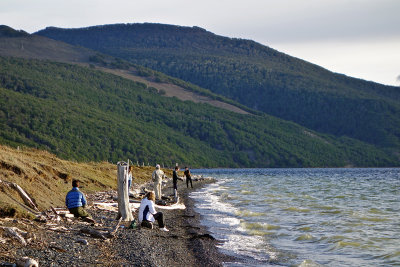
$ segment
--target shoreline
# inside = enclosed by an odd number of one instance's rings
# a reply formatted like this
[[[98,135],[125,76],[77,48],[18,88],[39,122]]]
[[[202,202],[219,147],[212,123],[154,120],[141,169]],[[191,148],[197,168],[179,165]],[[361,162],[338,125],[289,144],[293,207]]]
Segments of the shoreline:
[[[25,246],[12,239],[6,244],[0,242],[0,263],[13,262],[20,258],[26,256],[38,261],[40,266],[223,266],[223,262],[232,262],[236,259],[224,254],[218,250],[217,246],[220,242],[213,237],[204,226],[200,224],[201,215],[194,211],[195,201],[189,198],[190,191],[198,190],[207,183],[212,183],[213,180],[193,181],[193,189],[186,189],[186,183],[178,180],[178,190],[181,201],[187,208],[182,210],[177,209],[173,210],[163,209],[156,207],[156,211],[162,211],[165,215],[166,227],[171,231],[165,232],[158,230],[157,222],[153,229],[142,228],[128,229],[129,223],[122,223],[114,237],[106,240],[93,237],[83,233],[81,228],[90,228],[99,230],[112,229],[117,224],[115,211],[104,210],[92,205],[87,209],[97,224],[87,223],[77,219],[43,223],[24,219],[10,219],[1,221],[1,226],[16,227],[31,234],[35,237]],[[115,191],[99,192],[88,196],[89,203],[95,201],[91,198],[98,196],[105,199],[112,199],[116,195]],[[163,188],[163,193],[169,196],[172,192],[171,180]]]

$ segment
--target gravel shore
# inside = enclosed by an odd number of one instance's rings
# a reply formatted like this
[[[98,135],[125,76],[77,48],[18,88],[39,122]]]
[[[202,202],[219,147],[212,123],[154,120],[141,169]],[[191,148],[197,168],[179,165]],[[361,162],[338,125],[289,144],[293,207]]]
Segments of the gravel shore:
[[[82,229],[91,229],[105,232],[114,229],[119,221],[115,220],[118,214],[114,211],[103,210],[91,206],[87,209],[97,223],[91,224],[75,219],[69,221],[63,220],[44,223],[24,219],[16,220],[9,219],[0,221],[0,226],[7,227],[16,227],[23,231],[30,233],[31,239],[26,246],[13,239],[7,239],[7,242],[0,242],[0,265],[6,263],[14,263],[16,259],[27,256],[38,261],[40,266],[222,266],[222,263],[234,260],[218,251],[216,246],[218,242],[205,228],[200,225],[200,215],[194,212],[194,203],[188,196],[191,190],[196,190],[211,180],[193,182],[194,189],[186,189],[186,185],[182,182],[178,182],[179,193],[181,200],[187,207],[183,210],[171,210],[157,209],[164,213],[167,227],[170,232],[162,232],[156,227],[152,229],[137,227],[129,230],[129,224],[122,223],[118,230],[113,238],[101,238],[88,235]],[[116,196],[116,192],[112,191],[88,196],[89,202],[94,201],[96,197],[111,198]],[[172,193],[170,182],[163,190],[164,194]]]

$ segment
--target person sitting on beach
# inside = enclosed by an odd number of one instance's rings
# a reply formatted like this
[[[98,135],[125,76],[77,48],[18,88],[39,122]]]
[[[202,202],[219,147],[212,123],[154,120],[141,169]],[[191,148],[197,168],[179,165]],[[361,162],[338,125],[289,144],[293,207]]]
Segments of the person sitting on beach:
[[[84,195],[79,189],[79,181],[77,180],[73,180],[72,183],[72,187],[74,188],[67,193],[65,202],[68,209],[70,213],[74,215],[74,217],[80,217],[89,222],[94,222],[94,220],[90,218],[90,216],[85,209],[85,207],[87,203],[86,199]]]
[[[160,230],[165,232],[170,231],[165,227],[164,214],[161,212],[157,212],[156,213],[154,201],[155,203],[155,196],[154,192],[148,192],[144,198],[142,200],[140,204],[138,216],[139,223],[144,227],[148,227],[152,229],[152,224],[156,220],[157,220],[159,227]]]
[[[154,182],[155,197],[157,200],[161,200],[162,195],[161,190],[162,179],[166,177],[164,173],[160,168],[160,165],[158,164],[156,165],[156,169],[152,174],[152,179]]]
[[[180,169],[178,168],[180,167],[176,166],[173,172],[173,184],[174,196],[175,202],[178,202],[179,198],[178,199],[177,186],[177,181],[178,179],[183,181],[183,179],[179,177],[178,176],[177,171]]]
[[[191,174],[189,169],[187,168],[189,167],[185,167],[184,175],[186,176],[186,180],[187,188],[188,188],[189,182],[190,180],[191,188],[193,188]]]

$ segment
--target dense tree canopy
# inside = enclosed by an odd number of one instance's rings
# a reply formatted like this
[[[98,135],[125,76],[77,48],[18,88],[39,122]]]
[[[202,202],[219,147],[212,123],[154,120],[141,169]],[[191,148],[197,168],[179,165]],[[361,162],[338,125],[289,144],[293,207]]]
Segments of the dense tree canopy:
[[[293,121],[314,130],[339,136],[347,136],[383,147],[400,149],[400,92],[398,88],[365,81],[330,72],[320,67],[289,56],[250,40],[234,39],[218,36],[198,27],[185,27],[157,24],[118,24],[75,29],[48,28],[37,33],[48,37],[97,50],[165,73],[208,89],[215,93],[223,95],[249,107],[284,119]]]
[[[150,90],[143,84],[134,82],[89,68],[46,61],[17,59],[0,57],[0,142],[14,146],[25,145],[46,149],[64,158],[80,160],[105,160],[114,161],[130,159],[134,161],[171,164],[177,162],[199,167],[285,167],[344,166],[348,165],[365,166],[399,166],[399,160],[389,152],[350,138],[336,138],[325,135],[320,135],[303,127],[265,115],[243,115],[216,108],[206,104],[195,104],[161,96],[156,91]]]

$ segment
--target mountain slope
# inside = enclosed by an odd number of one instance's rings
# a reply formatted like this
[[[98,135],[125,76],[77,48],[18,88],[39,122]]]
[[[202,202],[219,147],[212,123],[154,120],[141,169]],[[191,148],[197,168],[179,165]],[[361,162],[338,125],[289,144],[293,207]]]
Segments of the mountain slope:
[[[400,149],[400,92],[398,88],[365,81],[330,72],[317,66],[281,53],[252,41],[221,37],[196,27],[192,28],[158,24],[116,24],[77,29],[62,29],[50,27],[36,33],[72,44],[83,46],[131,61],[193,83],[239,102],[247,106],[287,120],[291,120],[314,130],[341,136],[349,136],[379,146]]]
[[[34,59],[45,59],[59,62],[70,63],[94,67],[134,81],[138,81],[161,92],[170,97],[176,97],[182,100],[189,100],[199,103],[206,103],[232,111],[244,114],[248,113],[248,108],[230,100],[214,94],[207,90],[198,87],[183,81],[143,67],[134,65],[106,55],[99,54],[98,52],[80,47],[73,46],[63,42],[40,36],[30,35],[26,33],[22,33],[6,26],[0,26],[0,55]]]
[[[322,166],[399,166],[399,159],[391,154],[356,140],[319,135],[295,124],[279,120],[272,117],[240,114],[213,107],[207,104],[196,104],[189,101],[183,102],[175,98],[166,98],[142,84],[86,67],[54,62],[0,57],[0,143],[12,145],[26,145],[48,150],[64,158],[79,160],[105,160],[116,161],[128,158],[134,161],[172,165],[176,162],[199,167],[279,167]]]

